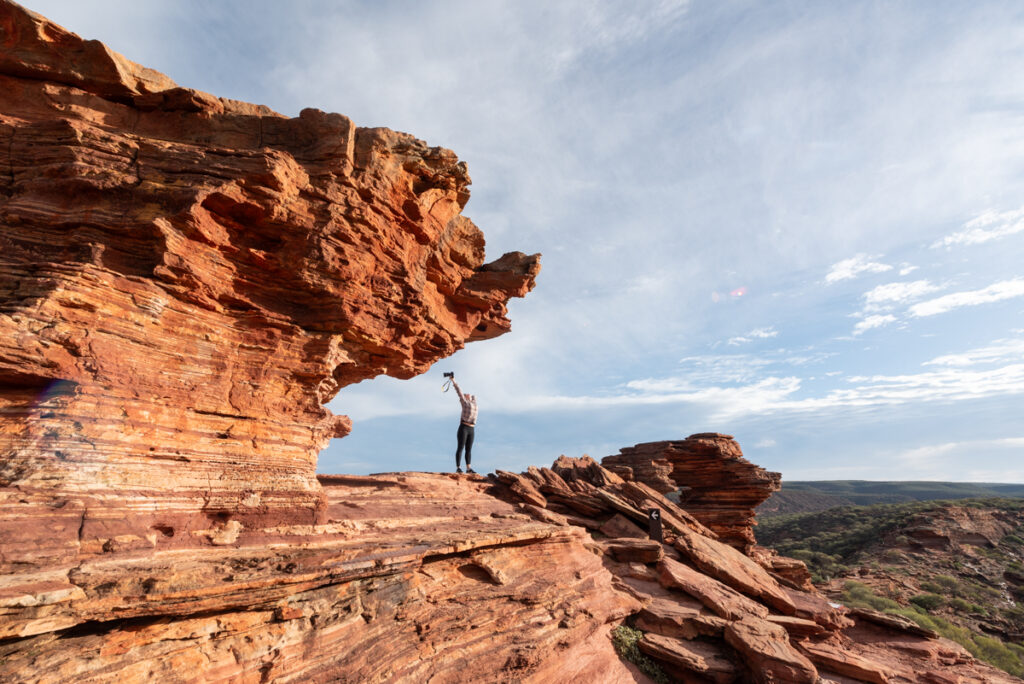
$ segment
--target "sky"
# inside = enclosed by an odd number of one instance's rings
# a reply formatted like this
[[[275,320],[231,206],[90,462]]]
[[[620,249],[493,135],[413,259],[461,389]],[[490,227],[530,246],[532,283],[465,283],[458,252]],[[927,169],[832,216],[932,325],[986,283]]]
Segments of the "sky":
[[[473,465],[480,472],[549,464],[561,454],[603,457],[633,444],[713,431],[735,435],[748,459],[793,480],[838,479],[1024,482],[1024,78],[1024,5],[1018,2],[792,2],[539,0],[406,2],[41,0],[25,4],[85,38],[93,38],[188,87],[261,104],[293,117],[306,106],[346,114],[359,126],[387,126],[454,150],[469,166],[473,193],[465,212],[485,232],[489,260],[513,250],[544,253],[536,290],[510,305],[511,334],[473,344],[413,380],[376,379],[344,388],[328,407],[354,419],[353,433],[321,452],[319,471],[355,473],[452,469],[459,405],[453,392],[442,393],[442,371],[452,371],[480,405]]]

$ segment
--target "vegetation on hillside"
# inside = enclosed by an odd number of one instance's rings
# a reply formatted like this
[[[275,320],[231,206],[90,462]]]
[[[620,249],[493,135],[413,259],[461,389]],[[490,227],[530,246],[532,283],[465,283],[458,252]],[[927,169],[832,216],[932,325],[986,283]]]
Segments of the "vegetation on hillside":
[[[991,498],[996,497],[1024,497],[1024,484],[934,482],[926,481],[882,481],[839,480],[835,481],[785,481],[783,487],[758,508],[758,518],[793,513],[817,511],[844,505],[867,505],[921,501]]]
[[[760,518],[756,530],[759,543],[806,563],[815,583],[833,598],[851,606],[863,607],[904,616],[964,646],[970,653],[1016,676],[1024,676],[1024,545],[1024,499],[987,498],[950,501],[922,501],[864,506],[842,506],[818,512]],[[990,513],[1004,527],[1013,527],[993,544],[982,542],[930,547],[911,537],[932,519],[939,520],[950,506]]]

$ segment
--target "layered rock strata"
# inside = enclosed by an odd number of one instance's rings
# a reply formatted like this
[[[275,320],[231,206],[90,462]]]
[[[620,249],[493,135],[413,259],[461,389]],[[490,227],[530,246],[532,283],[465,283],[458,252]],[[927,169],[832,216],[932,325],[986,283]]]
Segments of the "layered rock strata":
[[[347,118],[306,109],[298,118],[192,91],[8,2],[0,0],[0,169],[0,306],[0,682],[391,682],[646,682],[612,650],[609,630],[626,616],[647,632],[640,644],[681,681],[900,681],[1009,682],[950,645],[880,618],[851,619],[814,593],[794,588],[800,570],[766,554],[747,555],[727,544],[734,527],[700,508],[694,516],[642,481],[624,478],[586,458],[490,477],[409,474],[315,477],[315,455],[328,439],[348,431],[348,421],[322,408],[341,386],[383,373],[409,378],[462,345],[507,331],[505,302],[532,288],[539,261],[516,252],[485,265],[481,232],[461,214],[470,178],[453,153],[388,130],[355,128]],[[650,508],[660,509],[665,543],[643,539]]]
[[[609,470],[644,483],[664,494],[679,488],[682,506],[727,543],[748,552],[754,544],[755,508],[780,488],[781,475],[764,469],[745,460],[739,445],[731,436],[717,433],[701,433],[692,435],[684,440],[643,443],[621,449],[620,454],[603,458],[601,463]]]
[[[727,543],[686,511],[643,482],[627,480],[586,457],[578,459],[561,458],[550,468],[532,468],[521,474],[498,472],[498,496],[518,502],[521,510],[548,524],[589,529],[594,539],[589,543],[615,578],[613,585],[640,600],[644,607],[628,621],[644,633],[637,647],[657,662],[672,681],[729,683],[736,682],[873,682],[880,683],[912,682],[1007,683],[1019,680],[973,659],[963,648],[898,617],[860,611],[833,604],[803,580],[807,574],[801,563],[757,548],[749,555]],[[658,508],[664,527],[664,544],[637,538],[636,530],[647,526],[649,510]]]
[[[93,558],[70,568],[46,566],[0,578],[0,681],[36,682],[311,682],[490,682],[499,681],[634,682],[643,680],[615,655],[607,635],[609,625],[640,609],[640,600],[617,589],[583,528],[542,523],[492,494],[497,486],[484,478],[410,473],[369,477],[322,477],[327,504],[324,524],[265,527],[259,541],[204,548],[158,550]]]
[[[357,128],[347,117],[306,109],[296,118],[177,86],[163,75],[135,64],[95,41],[87,41],[7,0],[0,0],[0,367],[0,570],[43,561],[57,565],[116,551],[243,543],[262,527],[322,521],[326,501],[314,474],[317,454],[331,438],[346,435],[351,421],[324,408],[340,387],[382,374],[408,379],[470,342],[507,332],[506,301],[529,291],[539,270],[538,257],[514,252],[486,265],[482,232],[460,213],[469,198],[467,169],[452,152],[387,129]]]

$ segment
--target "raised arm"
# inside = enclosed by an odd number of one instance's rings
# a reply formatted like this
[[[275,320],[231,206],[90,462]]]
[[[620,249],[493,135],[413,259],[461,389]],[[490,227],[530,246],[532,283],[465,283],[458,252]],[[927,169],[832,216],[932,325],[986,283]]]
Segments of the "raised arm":
[[[452,385],[455,389],[458,395],[461,402],[465,401],[463,394],[457,382],[452,377]]]

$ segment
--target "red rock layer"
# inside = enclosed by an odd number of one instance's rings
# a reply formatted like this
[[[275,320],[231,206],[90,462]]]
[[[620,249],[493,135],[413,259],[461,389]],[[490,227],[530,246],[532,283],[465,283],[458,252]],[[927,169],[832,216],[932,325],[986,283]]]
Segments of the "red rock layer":
[[[975,660],[958,645],[925,630],[904,618],[866,611],[852,611],[831,603],[810,585],[804,564],[758,548],[749,556],[720,539],[687,512],[642,482],[627,480],[586,457],[579,459],[561,458],[549,469],[532,468],[525,474],[498,472],[498,495],[519,503],[522,510],[546,523],[592,530],[592,546],[616,579],[614,584],[632,594],[644,607],[628,621],[644,633],[637,647],[659,664],[673,682],[807,682],[910,682],[1007,683],[1019,680]],[[648,510],[659,508],[665,543],[637,537],[637,531],[648,527]]]
[[[506,301],[529,291],[539,270],[538,257],[512,253],[486,265],[481,230],[460,214],[469,196],[467,167],[450,151],[386,129],[358,128],[344,116],[306,109],[296,118],[185,88],[6,0],[0,0],[0,389],[0,570],[40,563],[63,564],[99,554],[179,545],[235,543],[268,525],[317,522],[324,512],[324,496],[314,474],[317,454],[331,438],[346,435],[350,421],[323,408],[340,387],[382,374],[408,379],[470,342],[507,332]]]
[[[680,505],[728,543],[747,552],[754,544],[755,508],[780,488],[781,475],[756,466],[745,459],[739,446],[731,436],[715,433],[699,433],[682,440],[644,443],[621,449],[619,455],[605,457],[601,463],[610,470],[645,483],[663,493],[680,488]]]
[[[584,529],[538,522],[490,493],[496,487],[484,478],[407,473],[372,477],[323,477],[327,504],[324,524],[265,527],[260,539],[221,548],[177,549],[162,542],[155,550],[87,560],[71,568],[46,567],[3,576],[0,585],[0,680],[26,683],[183,681],[234,682],[496,682],[630,682],[645,681],[617,658],[606,635],[610,624],[640,609],[640,601],[612,586],[612,576],[591,549]]]
[[[630,614],[648,632],[640,646],[685,681],[815,681],[818,675],[880,682],[938,672],[965,681],[1007,682],[958,651],[882,616],[859,619],[856,644],[843,611],[780,580],[800,575],[783,562],[750,559],[650,486],[626,480],[589,459],[560,459],[552,467],[483,478],[408,473],[370,477],[314,477],[316,452],[349,424],[322,408],[341,386],[383,373],[409,378],[467,342],[506,332],[505,302],[533,287],[538,258],[515,253],[484,265],[482,235],[462,214],[470,178],[453,153],[388,130],[356,128],[342,116],[306,110],[296,119],[182,88],[95,43],[83,40],[12,3],[0,0],[0,170],[0,296],[0,682],[233,681],[644,682],[617,658],[607,637],[610,627]],[[728,439],[696,436],[667,451],[674,479],[681,463],[717,462],[719,485],[749,465],[739,457],[723,469]],[[704,517],[728,536],[737,528],[714,517],[713,482],[694,476],[686,483],[705,498]],[[641,538],[649,508],[661,509],[666,544]]]

